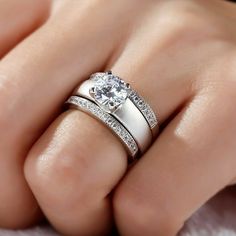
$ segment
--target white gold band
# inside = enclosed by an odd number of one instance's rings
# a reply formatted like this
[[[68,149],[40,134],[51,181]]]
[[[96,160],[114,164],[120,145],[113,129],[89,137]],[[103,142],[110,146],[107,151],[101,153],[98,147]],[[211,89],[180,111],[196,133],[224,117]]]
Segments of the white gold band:
[[[126,148],[129,154],[132,158],[132,160],[134,160],[138,153],[138,147],[134,139],[130,133],[113,117],[108,113],[104,111],[104,110],[94,103],[85,98],[84,98],[77,96],[71,96],[65,103],[70,105],[74,108],[81,110],[91,115],[101,121],[114,132],[117,136],[122,142]]]
[[[150,106],[136,91],[132,90],[130,94],[129,95],[129,99],[132,101],[142,114],[144,116],[148,123],[152,132],[154,138],[156,137],[159,131],[159,126],[157,118],[154,112]]]
[[[110,114],[115,117],[129,132],[133,137],[138,145],[139,149],[140,149],[141,153],[143,153],[147,150],[151,143],[153,138],[151,130],[146,118],[140,110],[133,102],[130,98],[127,98],[125,102],[122,105],[122,106],[117,109]],[[96,101],[92,95],[91,97],[90,90],[93,86],[94,88],[94,81],[90,80],[86,80],[77,88],[74,94],[75,95],[81,96],[86,98],[96,103]]]

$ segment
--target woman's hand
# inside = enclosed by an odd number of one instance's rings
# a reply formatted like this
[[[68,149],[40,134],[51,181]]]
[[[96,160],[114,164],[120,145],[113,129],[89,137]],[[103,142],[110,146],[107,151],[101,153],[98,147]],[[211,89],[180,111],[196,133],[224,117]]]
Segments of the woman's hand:
[[[236,6],[231,3],[217,0],[169,0],[165,1],[109,0],[75,1],[66,1],[54,17],[50,18],[47,23],[3,58],[0,64],[0,105],[1,109],[0,124],[1,135],[0,150],[1,165],[0,198],[0,226],[21,225],[23,208],[25,221],[31,222],[41,215],[38,204],[54,227],[64,234],[77,235],[103,235],[109,232],[114,218],[121,235],[175,235],[187,218],[212,196],[225,187],[234,183],[236,163],[236,127],[235,123],[236,111],[235,99],[236,95],[236,50]],[[76,86],[93,72],[110,69],[132,85],[152,106],[159,118],[163,131],[146,154],[127,171],[127,155],[119,140],[103,125],[84,113],[72,110],[59,114],[62,104]],[[25,172],[25,176],[34,196],[30,192],[23,175],[23,167]]]

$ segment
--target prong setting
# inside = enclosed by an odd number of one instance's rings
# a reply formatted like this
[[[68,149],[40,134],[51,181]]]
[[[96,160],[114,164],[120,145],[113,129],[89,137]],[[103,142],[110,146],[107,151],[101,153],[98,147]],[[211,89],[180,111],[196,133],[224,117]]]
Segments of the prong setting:
[[[108,71],[102,75],[99,72],[97,77],[95,73],[91,78],[92,81],[93,79],[94,85],[90,90],[89,93],[94,99],[97,104],[106,111],[110,113],[114,112],[124,104],[129,95],[130,91],[130,85],[126,83],[121,79],[117,76],[113,75],[111,71]]]
[[[95,88],[93,87],[92,86],[89,90],[90,95],[93,97],[94,97],[95,92]]]

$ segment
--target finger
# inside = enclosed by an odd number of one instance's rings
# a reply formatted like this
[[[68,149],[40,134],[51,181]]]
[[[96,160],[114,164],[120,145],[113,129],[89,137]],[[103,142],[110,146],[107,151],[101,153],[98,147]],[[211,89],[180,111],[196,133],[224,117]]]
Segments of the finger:
[[[0,208],[3,209],[0,213],[0,226],[9,227],[17,223],[13,219],[18,219],[21,214],[19,212],[27,212],[27,216],[32,220],[32,217],[38,214],[38,206],[36,201],[29,190],[22,175],[22,167],[27,153],[32,145],[38,137],[56,115],[62,102],[75,85],[87,74],[94,70],[103,66],[105,60],[108,56],[114,45],[115,41],[110,40],[109,46],[106,40],[106,35],[112,34],[113,30],[102,6],[100,11],[91,10],[87,11],[90,6],[90,2],[70,1],[71,2],[59,10],[55,16],[49,19],[47,23],[36,32],[26,39],[22,43],[3,58],[0,64],[0,73],[1,77],[0,86],[0,105],[1,109],[0,124],[1,135],[0,150],[1,165],[0,168]],[[105,24],[106,26],[101,34],[101,25]],[[17,199],[14,196],[19,195]],[[22,217],[22,221],[26,220]]]
[[[114,42],[107,46],[103,38],[95,36],[101,24],[108,19],[99,21],[96,19],[102,19],[95,15],[90,18],[83,8],[89,7],[88,3],[81,7],[78,12],[78,1],[73,1],[73,3],[67,6],[39,30],[29,37],[3,59],[0,65],[0,73],[2,77],[0,87],[0,100],[1,108],[4,112],[0,119],[0,128],[3,130],[11,126],[11,133],[7,134],[11,136],[11,140],[16,140],[18,146],[25,151],[31,145],[46,126],[47,126],[58,111],[61,104],[73,88],[84,76],[97,68],[101,68],[110,51],[113,46]],[[89,25],[85,25],[84,22],[88,17],[92,20],[87,23],[93,25],[92,30]],[[100,47],[94,51],[98,42]],[[106,34],[111,33],[108,28]],[[30,133],[26,137],[24,133]],[[77,32],[73,30],[78,27]],[[21,99],[29,97],[31,99]],[[14,93],[14,99],[11,98]],[[81,16],[77,19],[77,15]],[[89,27],[91,31],[88,31]],[[17,116],[13,115],[17,113]]]
[[[49,0],[39,1],[35,1],[25,0],[21,1],[13,0],[1,0],[0,3],[0,58],[8,51],[11,49],[19,42],[38,27],[42,24],[45,20],[49,12]]]
[[[165,130],[153,146],[131,170],[126,176],[117,189],[114,196],[114,208],[116,221],[122,235],[169,235],[175,235],[189,217],[202,205],[211,197],[230,183],[235,176],[235,132],[236,130],[234,125],[235,107],[230,101],[234,96],[232,89],[225,90],[225,88],[220,91],[215,92],[215,89],[209,89],[203,93],[196,96],[190,103],[171,123]]]
[[[18,152],[16,143],[11,143],[15,139],[9,134],[10,126],[6,126],[6,121],[9,117],[5,116],[7,113],[9,102],[6,102],[9,98],[6,98],[4,106],[1,102],[0,128],[1,132],[0,139],[0,200],[0,227],[8,227],[12,228],[25,227],[34,222],[39,216],[37,213],[39,211],[34,199],[25,181],[22,169],[22,158],[18,158],[24,151]],[[48,13],[49,5],[49,1],[30,1],[26,0],[20,1],[15,1],[12,0],[8,1],[0,1],[0,57],[24,37],[39,26],[45,19]],[[4,81],[6,77],[0,72],[0,82],[1,98],[3,97],[5,92]],[[13,155],[18,157],[16,159],[12,159]]]
[[[66,112],[59,117],[39,140],[31,151],[27,159],[25,167],[27,180],[37,199],[45,213],[53,225],[62,233],[68,235],[107,235],[112,225],[112,214],[108,195],[123,174],[126,168],[127,159],[125,151],[120,143],[108,129],[104,128],[102,124],[86,114],[75,110]]]
[[[80,112],[68,112],[58,118],[35,145],[29,154],[26,162],[25,169],[26,178],[40,205],[52,224],[61,232],[65,234],[86,235],[95,235],[109,230],[109,225],[111,221],[111,212],[109,194],[116,184],[119,179],[123,176],[127,167],[127,158],[125,152],[119,145],[115,136],[111,135],[109,130],[105,127],[97,125],[95,120]],[[186,81],[178,82],[182,85],[177,85],[176,78],[170,77],[170,74],[162,75],[162,80],[157,80],[155,75],[160,68],[157,66],[154,74],[144,72],[149,71],[162,59],[152,60],[146,54],[148,50],[139,51],[139,57],[132,52],[137,47],[138,42],[133,43],[129,43],[122,54],[122,57],[116,58],[107,67],[123,77],[125,81],[130,82],[140,94],[147,98],[156,112],[158,107],[158,112],[161,122],[171,115],[182,102],[189,96]],[[162,67],[166,63],[169,65],[175,64],[177,60],[171,61],[163,56]],[[161,53],[161,47],[155,47],[155,54]],[[141,45],[144,39],[138,35],[137,39]],[[157,43],[154,39],[150,43],[150,49]],[[139,65],[131,67],[136,69],[131,71],[126,65],[135,65]],[[61,183],[64,179],[66,188],[61,188]],[[167,85],[162,81],[168,78]],[[171,99],[174,93],[176,99]],[[96,183],[96,188],[91,187]],[[50,181],[50,187],[47,186]],[[143,58],[142,62],[139,58]],[[144,66],[147,70],[143,70]],[[176,86],[172,85],[172,81]],[[124,58],[127,58],[124,63]]]

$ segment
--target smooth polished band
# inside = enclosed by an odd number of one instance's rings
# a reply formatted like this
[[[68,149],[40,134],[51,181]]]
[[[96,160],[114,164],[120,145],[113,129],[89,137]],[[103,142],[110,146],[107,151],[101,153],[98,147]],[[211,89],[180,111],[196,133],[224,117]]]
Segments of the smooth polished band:
[[[140,149],[141,153],[144,153],[147,149],[151,143],[152,139],[152,133],[148,124],[145,118],[139,110],[133,103],[130,99],[127,99],[122,105],[119,109],[114,110],[111,114],[112,115],[125,127],[134,138],[136,141]],[[91,80],[86,80],[79,86],[75,93],[77,95],[82,96],[90,100],[91,101],[96,102],[95,98],[90,94],[90,89],[95,86],[94,82]]]
[[[85,98],[84,98],[77,96],[71,96],[66,102],[66,104],[68,104],[72,107],[83,111],[91,115],[101,121],[115,133],[122,142],[126,148],[128,152],[133,161],[137,156],[138,152],[138,147],[134,139],[130,133],[113,117],[108,113],[104,111],[104,110],[94,103]]]

